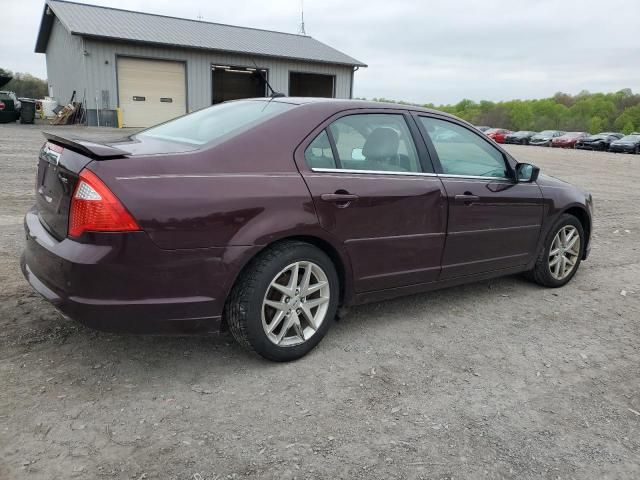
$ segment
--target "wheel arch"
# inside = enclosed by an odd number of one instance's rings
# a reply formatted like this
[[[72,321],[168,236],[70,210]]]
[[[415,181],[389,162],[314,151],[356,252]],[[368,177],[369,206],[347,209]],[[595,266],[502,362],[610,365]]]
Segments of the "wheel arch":
[[[297,235],[293,234],[278,238],[264,245],[250,256],[238,270],[228,290],[222,317],[221,331],[228,329],[226,318],[227,302],[230,295],[238,280],[246,269],[250,266],[253,259],[275,245],[287,241],[299,241],[313,245],[327,255],[335,266],[339,282],[339,305],[348,304],[352,296],[352,275],[350,263],[346,253],[330,241],[317,235],[303,234]]]
[[[585,241],[585,247],[584,251],[586,252],[591,236],[592,227],[591,222],[592,224],[591,218],[587,210],[582,206],[575,205],[568,208],[561,213],[565,214],[569,214],[577,218],[580,222],[582,226],[585,233],[586,240]]]

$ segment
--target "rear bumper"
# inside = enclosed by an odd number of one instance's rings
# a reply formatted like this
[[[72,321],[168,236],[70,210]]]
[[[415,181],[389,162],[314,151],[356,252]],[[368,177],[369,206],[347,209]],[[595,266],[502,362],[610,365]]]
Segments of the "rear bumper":
[[[95,235],[95,242],[88,244],[66,239],[58,241],[46,231],[35,212],[31,211],[25,217],[26,246],[21,259],[22,272],[33,288],[67,316],[95,329],[114,332],[169,334],[215,333],[219,331],[225,299],[241,266],[254,247],[235,247],[186,250],[163,250],[158,248],[144,232],[122,233]]]

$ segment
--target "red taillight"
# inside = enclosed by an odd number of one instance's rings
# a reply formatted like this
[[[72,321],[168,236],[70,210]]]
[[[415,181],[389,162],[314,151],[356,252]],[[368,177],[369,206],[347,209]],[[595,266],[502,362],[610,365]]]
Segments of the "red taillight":
[[[140,227],[118,199],[94,173],[88,170],[82,170],[71,201],[68,235],[72,237],[78,237],[83,233],[88,231],[109,232],[139,231]]]
[[[4,110],[6,106],[4,102],[0,101],[0,111]]]

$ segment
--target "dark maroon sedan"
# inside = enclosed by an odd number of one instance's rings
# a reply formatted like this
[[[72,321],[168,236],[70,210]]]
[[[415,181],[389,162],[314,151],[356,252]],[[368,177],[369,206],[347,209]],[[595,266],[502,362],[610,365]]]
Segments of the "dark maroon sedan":
[[[353,101],[280,98],[235,101],[211,107],[143,131],[119,142],[103,144],[45,134],[47,140],[40,153],[37,181],[37,204],[25,215],[26,243],[21,269],[32,286],[66,315],[101,330],[165,333],[216,332],[227,327],[241,344],[272,360],[292,360],[309,352],[326,333],[339,308],[525,271],[537,283],[554,288],[569,282],[590,250],[592,196],[562,181],[540,174],[536,166],[520,163],[468,123],[443,113],[409,106]]]
[[[591,135],[585,132],[568,132],[558,137],[553,138],[551,142],[551,146],[557,148],[575,148],[577,142],[581,140],[585,139]]]

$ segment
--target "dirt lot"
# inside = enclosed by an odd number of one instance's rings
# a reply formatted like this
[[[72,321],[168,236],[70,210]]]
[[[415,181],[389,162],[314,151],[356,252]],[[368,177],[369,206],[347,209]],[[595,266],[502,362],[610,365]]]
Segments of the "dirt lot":
[[[23,242],[22,215],[32,205],[36,154],[42,142],[39,126],[0,125],[0,479],[106,478],[144,479],[303,478],[457,479],[461,478],[640,479],[640,157],[519,146],[510,148],[519,159],[536,163],[545,171],[587,188],[595,195],[596,219],[592,256],[568,287],[547,291],[517,276],[360,307],[334,326],[319,347],[304,359],[290,364],[273,364],[247,354],[227,336],[212,338],[169,338],[124,336],[96,333],[65,319],[29,289],[20,272],[18,261]],[[84,129],[94,135],[113,135],[113,131]]]

